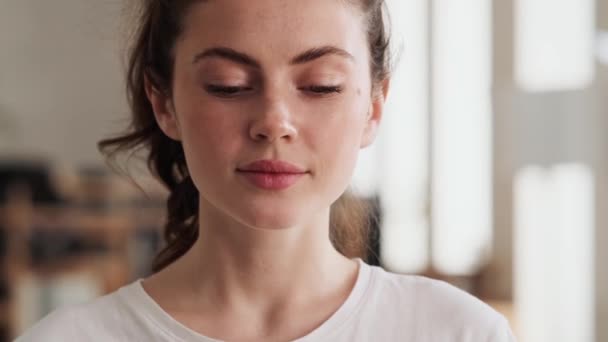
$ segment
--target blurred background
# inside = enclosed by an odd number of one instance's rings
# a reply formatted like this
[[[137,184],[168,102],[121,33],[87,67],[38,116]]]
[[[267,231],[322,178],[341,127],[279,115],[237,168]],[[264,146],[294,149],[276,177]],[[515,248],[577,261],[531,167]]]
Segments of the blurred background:
[[[608,46],[608,0],[389,0],[396,63],[387,110],[377,143],[362,152],[352,186],[357,195],[374,204],[379,218],[371,243],[370,261],[394,272],[421,274],[450,282],[490,304],[508,317],[520,342],[608,342]],[[158,232],[164,221],[164,190],[146,174],[136,155],[129,164],[133,181],[108,169],[96,148],[97,141],[126,127],[128,115],[123,86],[123,49],[129,27],[127,0],[54,0],[0,0],[0,312],[0,341],[10,340],[56,307],[94,298],[150,273],[150,260],[161,244]]]

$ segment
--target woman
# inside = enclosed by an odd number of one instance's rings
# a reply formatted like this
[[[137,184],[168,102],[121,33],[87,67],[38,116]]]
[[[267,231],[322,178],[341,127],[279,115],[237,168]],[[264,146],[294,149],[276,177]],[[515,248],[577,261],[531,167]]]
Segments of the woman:
[[[167,246],[157,257],[154,274],[89,303],[55,311],[27,332],[19,341],[293,341],[513,341],[506,319],[479,300],[445,283],[421,277],[392,274],[363,262],[364,234],[344,218],[355,218],[359,210],[348,205],[344,196],[360,149],[372,144],[380,122],[389,83],[389,53],[381,0],[232,0],[198,1],[144,0],[141,22],[131,54],[127,83],[133,115],[132,132],[99,144],[108,155],[142,146],[149,150],[149,167],[171,191],[168,203]]]

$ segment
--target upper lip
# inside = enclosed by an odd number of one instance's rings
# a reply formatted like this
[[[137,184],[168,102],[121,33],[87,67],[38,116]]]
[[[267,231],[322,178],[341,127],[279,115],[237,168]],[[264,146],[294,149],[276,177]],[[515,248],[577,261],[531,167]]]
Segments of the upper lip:
[[[294,174],[305,173],[306,171],[299,167],[289,163],[285,161],[277,160],[259,160],[248,164],[242,167],[238,168],[239,171],[260,172],[269,173],[290,173]]]

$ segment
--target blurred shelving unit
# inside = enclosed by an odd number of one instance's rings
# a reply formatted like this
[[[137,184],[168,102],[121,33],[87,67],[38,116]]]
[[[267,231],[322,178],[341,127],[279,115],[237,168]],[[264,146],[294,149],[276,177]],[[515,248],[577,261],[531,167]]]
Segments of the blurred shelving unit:
[[[118,177],[96,168],[80,170],[67,193],[61,175],[53,174],[47,165],[20,163],[0,164],[0,341],[9,341],[53,310],[60,306],[86,301],[115,290],[124,284],[148,274],[150,262],[159,245],[159,231],[164,221],[164,199],[161,191],[144,194]]]

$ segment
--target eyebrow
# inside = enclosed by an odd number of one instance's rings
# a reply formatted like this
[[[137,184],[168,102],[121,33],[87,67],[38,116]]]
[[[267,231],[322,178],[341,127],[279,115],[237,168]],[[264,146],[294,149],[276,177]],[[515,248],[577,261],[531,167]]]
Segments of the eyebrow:
[[[227,47],[212,47],[197,54],[193,59],[193,63],[196,63],[203,59],[213,57],[226,59],[240,64],[260,69],[262,64],[252,57],[246,54]],[[342,57],[351,61],[356,60],[351,54],[344,50],[337,47],[328,45],[320,47],[312,48],[301,53],[295,57],[290,61],[290,65],[294,65],[303,64],[320,58],[327,55],[334,55]]]

